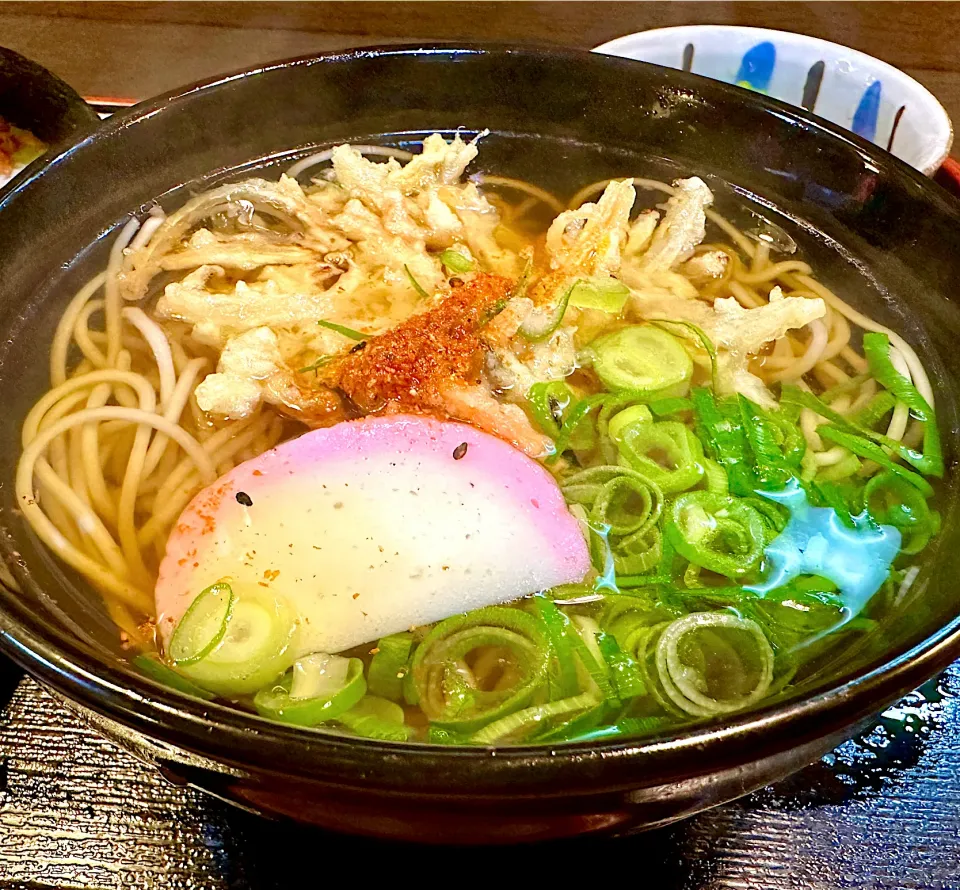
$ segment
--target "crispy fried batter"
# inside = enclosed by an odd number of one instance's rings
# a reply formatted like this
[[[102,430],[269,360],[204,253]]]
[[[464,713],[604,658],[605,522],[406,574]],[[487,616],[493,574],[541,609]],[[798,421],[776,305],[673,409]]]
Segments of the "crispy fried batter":
[[[388,402],[405,409],[418,410],[442,407],[441,393],[452,384],[475,385],[479,383],[483,345],[478,334],[484,323],[504,305],[509,296],[511,282],[506,278],[489,274],[478,274],[473,280],[454,289],[452,294],[431,310],[408,319],[387,333],[369,340],[363,349],[348,355],[321,373],[321,380],[345,392],[362,412],[381,410]]]

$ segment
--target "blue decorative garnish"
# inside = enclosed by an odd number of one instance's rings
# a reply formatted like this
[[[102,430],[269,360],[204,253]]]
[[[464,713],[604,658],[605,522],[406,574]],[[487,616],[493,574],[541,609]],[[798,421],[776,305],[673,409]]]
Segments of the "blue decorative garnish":
[[[781,587],[799,576],[815,575],[827,578],[837,585],[849,616],[858,614],[889,576],[891,563],[899,551],[901,542],[900,532],[892,526],[876,525],[865,512],[853,518],[855,527],[847,526],[833,509],[811,506],[804,490],[796,480],[792,480],[781,492],[757,492],[760,496],[784,505],[792,515],[787,525],[765,550],[766,580],[745,589],[762,595]]]

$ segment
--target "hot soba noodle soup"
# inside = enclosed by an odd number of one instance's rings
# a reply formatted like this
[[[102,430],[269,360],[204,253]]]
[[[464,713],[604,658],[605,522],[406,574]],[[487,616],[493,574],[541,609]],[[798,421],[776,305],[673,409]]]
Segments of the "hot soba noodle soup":
[[[736,712],[784,694],[873,629],[913,582],[925,550],[940,528],[935,491],[944,470],[930,381],[913,347],[821,285],[810,266],[775,239],[748,237],[711,209],[713,194],[695,174],[670,184],[639,178],[589,184],[566,201],[529,183],[498,177],[464,177],[479,144],[432,135],[418,155],[374,146],[341,146],[300,162],[277,182],[254,178],[207,190],[167,216],[157,207],[122,227],[106,267],[69,302],[50,349],[51,386],[25,420],[16,491],[25,516],[43,543],[98,590],[134,662],[153,677],[194,695],[229,700],[272,719],[379,739],[481,744],[550,743],[640,735]]]

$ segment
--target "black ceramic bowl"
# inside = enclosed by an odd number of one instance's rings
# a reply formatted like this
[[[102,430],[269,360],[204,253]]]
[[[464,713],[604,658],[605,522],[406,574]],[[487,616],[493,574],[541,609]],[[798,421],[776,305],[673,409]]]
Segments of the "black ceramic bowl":
[[[40,65],[7,48],[0,47],[0,116],[7,121],[31,132],[55,151],[80,135],[94,128],[100,121],[97,113],[68,85]]]
[[[891,622],[789,700],[717,724],[642,741],[491,750],[380,743],[272,724],[245,713],[187,698],[136,675],[118,655],[109,626],[93,609],[89,591],[39,548],[17,512],[11,489],[22,418],[46,385],[46,356],[54,325],[69,296],[104,258],[109,235],[124,216],[159,197],[170,208],[196,188],[262,166],[275,173],[309,150],[346,140],[407,144],[434,130],[491,128],[480,155],[480,168],[522,177],[567,194],[581,184],[613,175],[702,175],[715,187],[718,207],[749,230],[761,215],[790,231],[822,279],[855,303],[899,328],[920,348],[937,383],[940,412],[951,455],[956,438],[956,376],[960,370],[960,312],[954,298],[960,277],[960,205],[929,181],[889,155],[791,107],[716,82],[644,64],[577,52],[446,47],[366,50],[281,63],[194,87],[136,107],[65,152],[49,158],[43,170],[0,200],[0,384],[5,410],[0,427],[0,535],[6,559],[24,591],[0,600],[0,646],[44,684],[59,693],[105,733],[163,769],[166,774],[262,812],[287,815],[344,830],[431,841],[521,840],[651,825],[683,817],[755,789],[812,761],[866,725],[879,710],[960,656],[958,529],[951,496],[945,497],[942,545]]]

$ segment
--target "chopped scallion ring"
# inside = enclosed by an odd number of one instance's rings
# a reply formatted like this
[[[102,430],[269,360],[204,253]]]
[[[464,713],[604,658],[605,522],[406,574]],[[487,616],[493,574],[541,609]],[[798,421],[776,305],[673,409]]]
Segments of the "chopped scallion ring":
[[[339,718],[361,700],[366,692],[362,660],[318,653],[299,660],[279,681],[265,686],[254,696],[254,706],[261,715],[283,722],[306,726],[313,726]]]
[[[231,585],[220,582],[204,589],[193,601],[180,620],[170,641],[168,656],[175,665],[182,668],[197,663],[212,652],[224,638],[234,603],[234,596]]]

